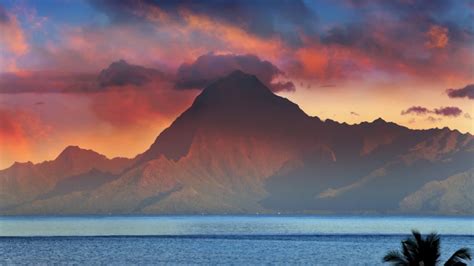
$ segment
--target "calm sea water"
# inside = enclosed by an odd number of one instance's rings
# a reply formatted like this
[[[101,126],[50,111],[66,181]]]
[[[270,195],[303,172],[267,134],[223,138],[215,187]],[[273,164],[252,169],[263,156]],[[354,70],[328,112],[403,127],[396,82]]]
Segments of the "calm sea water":
[[[280,216],[176,216],[116,217],[88,216],[86,217],[0,217],[0,264],[85,264],[89,265],[106,264],[120,265],[139,264],[308,264],[335,265],[379,265],[383,256],[388,250],[399,248],[401,240],[413,229],[417,229],[424,233],[435,231],[442,235],[442,249],[443,259],[459,248],[465,246],[474,250],[474,218],[428,217],[337,217],[298,216],[294,217]]]

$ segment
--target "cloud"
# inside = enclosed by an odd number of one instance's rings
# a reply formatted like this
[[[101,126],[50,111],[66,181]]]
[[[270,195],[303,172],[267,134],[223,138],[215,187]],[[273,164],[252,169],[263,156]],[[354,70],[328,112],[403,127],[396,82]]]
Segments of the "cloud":
[[[472,66],[473,55],[470,51],[474,38],[474,34],[467,24],[456,18],[450,17],[443,19],[448,11],[454,10],[456,5],[452,2],[443,0],[429,1],[346,1],[348,7],[352,8],[357,20],[351,20],[346,23],[335,23],[320,33],[320,38],[324,48],[339,49],[343,48],[350,52],[346,61],[340,61],[339,65],[349,62],[354,66],[354,70],[362,74],[373,71],[386,73],[392,76],[401,74],[412,78],[429,80],[433,78],[451,80],[455,78],[459,80],[470,79]]]
[[[440,26],[436,25],[432,25],[427,33],[428,41],[424,44],[429,48],[445,48],[447,45],[449,41],[448,33],[448,29],[445,27]]]
[[[436,118],[432,116],[428,116],[426,119],[428,122],[435,123],[442,121],[442,118]]]
[[[460,108],[456,107],[442,107],[431,110],[425,107],[417,106],[413,106],[403,111],[402,110],[401,115],[405,115],[412,114],[424,116],[424,115],[433,114],[449,117],[457,117],[461,115],[463,111]]]
[[[37,142],[44,140],[50,134],[51,128],[43,123],[39,117],[33,113],[25,110],[5,108],[0,107],[0,148],[2,151],[0,154],[0,161],[5,162],[19,160],[28,156],[32,151]]]
[[[217,54],[256,54],[260,59],[272,62],[293,81],[332,83],[365,79],[372,81],[372,77],[388,79],[414,79],[464,81],[472,76],[470,69],[474,58],[470,48],[474,37],[470,29],[449,16],[441,21],[438,16],[446,10],[451,10],[452,3],[442,1],[431,3],[424,1],[396,1],[389,3],[382,1],[362,1],[357,4],[366,8],[351,9],[355,4],[333,6],[335,14],[341,13],[341,17],[327,24],[317,18],[316,11],[320,5],[309,1],[277,1],[271,5],[264,1],[211,1],[199,4],[192,1],[127,0],[123,1],[102,0],[89,2],[96,8],[93,12],[103,12],[102,21],[79,25],[60,24],[54,32],[41,37],[55,42],[30,43],[28,60],[20,60],[19,69],[53,69],[61,71],[98,71],[105,65],[118,58],[124,58],[128,61],[147,66],[164,66],[169,70],[175,70],[184,62],[191,62],[202,55],[213,51]],[[287,90],[294,86],[287,81],[274,85],[274,90]],[[346,11],[354,15],[345,17]]]
[[[17,62],[18,58],[24,55],[28,52],[29,48],[25,34],[20,24],[15,15],[9,12],[0,4],[0,35],[1,33],[0,42],[0,71],[12,71],[17,69]]]
[[[282,39],[291,46],[296,46],[301,45],[300,33],[304,33],[307,35],[315,35],[318,21],[316,14],[305,2],[300,0],[288,1],[275,1],[270,4],[266,0],[246,1],[226,1],[214,0],[196,3],[198,2],[185,0],[167,1],[145,1],[127,0],[123,1],[104,0],[100,1],[91,1],[91,4],[104,13],[115,23],[145,23],[149,22],[174,23],[184,23],[186,14],[201,16],[210,17],[220,24],[226,24],[236,26],[253,35],[265,38],[277,37]]]
[[[463,98],[465,97],[472,100],[473,98],[474,100],[474,84],[469,84],[465,86],[466,87],[455,89],[453,88],[445,90],[450,98]]]
[[[90,94],[91,104],[91,108],[98,118],[109,123],[113,126],[118,127],[126,127],[139,125],[143,126],[147,126],[151,123],[166,123],[173,119],[188,107],[196,95],[196,91],[174,89],[174,83],[166,80],[160,80],[156,79],[139,87],[135,85],[124,85],[109,87],[106,91]]]
[[[4,7],[0,6],[0,22],[1,24],[5,24],[10,22],[10,18],[9,15]]]
[[[30,60],[22,61],[21,67],[30,69],[41,68],[80,71],[100,70],[101,66],[118,58],[124,58],[132,62],[150,66],[163,65],[174,70],[183,62],[190,62],[201,55],[213,51],[217,54],[256,54],[262,59],[271,61],[291,79],[324,82],[369,79],[374,75],[388,77],[407,77],[417,79],[454,79],[461,81],[471,76],[470,69],[473,56],[469,49],[473,39],[472,31],[461,23],[448,19],[441,21],[436,17],[446,10],[451,10],[452,3],[441,1],[432,4],[425,1],[396,1],[390,4],[383,1],[363,1],[357,4],[366,8],[351,9],[355,5],[334,5],[335,13],[341,12],[341,19],[322,26],[316,14],[319,5],[309,1],[279,1],[269,4],[265,1],[207,1],[199,4],[192,1],[127,0],[123,1],[101,0],[89,3],[108,18],[98,25],[60,26],[54,43],[31,46]],[[277,89],[282,90],[291,87],[290,83],[282,83]],[[345,12],[350,12],[354,16],[344,17]]]
[[[433,112],[438,115],[447,116],[451,116],[456,117],[462,114],[462,110],[460,108],[456,107],[442,107],[440,108],[435,108]]]
[[[17,19],[13,14],[9,14],[7,10],[5,10],[0,4],[0,31],[2,34],[2,38],[0,38],[0,45],[8,51],[16,55],[21,55],[25,54],[28,50],[28,46],[25,35]]]
[[[432,112],[430,110],[424,107],[418,106],[413,106],[407,109],[408,110],[403,110],[401,113],[401,115],[413,114],[420,115],[425,115]]]
[[[120,90],[122,86],[131,85],[135,85],[138,89],[142,86],[155,80],[162,80],[171,79],[171,77],[156,69],[130,64],[123,60],[120,60],[112,63],[98,74],[88,73],[81,73],[54,71],[24,71],[0,73],[0,93],[25,93],[29,92],[44,93],[90,93],[103,91],[112,88]]]
[[[79,92],[91,91],[96,90],[97,86],[96,78],[96,74],[62,72],[52,71],[19,71],[17,72],[12,72],[0,73],[0,93],[25,93],[29,92],[44,93]]]
[[[14,94],[19,93],[43,93],[76,94],[88,98],[90,108],[97,118],[115,127],[123,127],[140,125],[145,126],[158,120],[162,123],[166,123],[174,118],[187,107],[191,104],[192,100],[196,95],[197,91],[185,90],[176,90],[173,77],[156,69],[130,64],[123,60],[120,60],[112,63],[98,74],[61,72],[55,71],[36,71],[30,72],[0,73],[0,93]],[[44,104],[40,100],[37,105]]]
[[[108,68],[101,71],[98,77],[98,82],[101,87],[133,85],[140,86],[144,85],[150,82],[155,79],[161,79],[165,78],[165,74],[155,69],[150,68],[146,68],[142,66],[129,64],[124,60],[118,60],[120,61],[113,62]]]
[[[266,85],[274,91],[279,91],[286,90],[290,91],[295,89],[294,83],[287,81],[277,80],[285,77],[284,73],[269,61],[262,60],[258,57],[252,54],[240,55],[229,54],[221,55],[210,53],[199,57],[193,62],[189,64],[182,64],[177,71],[177,79],[176,88],[181,89],[200,89],[208,85],[213,81],[230,73],[235,70],[240,70],[255,75]]]

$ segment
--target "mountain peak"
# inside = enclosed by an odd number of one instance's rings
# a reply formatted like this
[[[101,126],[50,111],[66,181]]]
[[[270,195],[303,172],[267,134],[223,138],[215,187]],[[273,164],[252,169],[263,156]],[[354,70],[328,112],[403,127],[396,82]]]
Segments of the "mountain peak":
[[[371,123],[378,124],[384,124],[388,122],[386,121],[380,117],[376,119]]]
[[[227,74],[227,78],[240,78],[238,79],[247,78],[254,78],[257,76],[250,74],[246,73],[239,69],[237,69],[233,71],[228,75]]]
[[[232,105],[246,105],[257,102],[270,101],[278,96],[274,95],[269,88],[266,87],[256,76],[242,72],[241,70],[236,70],[224,77],[219,79],[205,88],[201,94],[196,98],[195,105],[218,105],[223,104],[227,106]]]
[[[104,155],[101,155],[93,150],[83,149],[78,146],[72,145],[70,145],[65,148],[59,155],[56,159],[56,160],[67,159],[79,158],[87,156],[87,157],[92,156],[98,156],[102,157]]]
[[[220,88],[223,88],[228,90],[233,88],[240,90],[250,90],[254,91],[259,90],[263,90],[270,91],[255,75],[249,74],[244,72],[240,70],[234,70],[229,74],[219,79],[214,83],[207,87],[206,89],[211,89],[216,86]]]
[[[122,59],[119,60],[111,63],[112,64],[108,67],[115,67],[126,66],[130,66],[130,65],[126,60]]]
[[[262,135],[269,130],[273,133],[285,131],[289,128],[304,127],[312,120],[298,106],[287,99],[276,95],[255,76],[237,70],[224,77],[217,80],[204,89],[189,108],[175,120],[171,126],[161,133],[149,149],[142,156],[139,163],[156,158],[162,153],[169,159],[177,160],[187,154],[197,132],[204,130],[212,132],[250,135],[255,134]]]
[[[64,152],[71,152],[85,150],[87,149],[83,149],[77,145],[70,145],[66,147],[63,151]]]

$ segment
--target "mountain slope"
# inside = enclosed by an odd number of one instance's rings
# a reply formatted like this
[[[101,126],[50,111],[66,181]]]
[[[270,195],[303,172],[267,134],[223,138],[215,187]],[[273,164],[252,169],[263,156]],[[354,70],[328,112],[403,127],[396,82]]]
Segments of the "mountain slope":
[[[472,214],[472,210],[474,209],[474,169],[467,170],[468,171],[454,175],[440,181],[432,181],[427,183],[419,190],[409,195],[402,200],[400,204],[401,211],[412,213],[426,213],[459,214]]]

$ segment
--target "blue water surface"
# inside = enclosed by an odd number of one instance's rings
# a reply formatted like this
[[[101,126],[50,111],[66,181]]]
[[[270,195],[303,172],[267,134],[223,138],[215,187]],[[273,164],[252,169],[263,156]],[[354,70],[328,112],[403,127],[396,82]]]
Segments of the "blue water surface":
[[[83,216],[79,217],[0,217],[0,264],[74,264],[93,265],[104,264],[115,265],[144,264],[307,264],[334,265],[380,265],[382,256],[389,250],[399,248],[401,240],[414,228],[424,233],[435,231],[442,235],[442,258],[446,259],[453,252],[463,246],[474,249],[474,219],[470,217],[415,217],[319,216]]]

